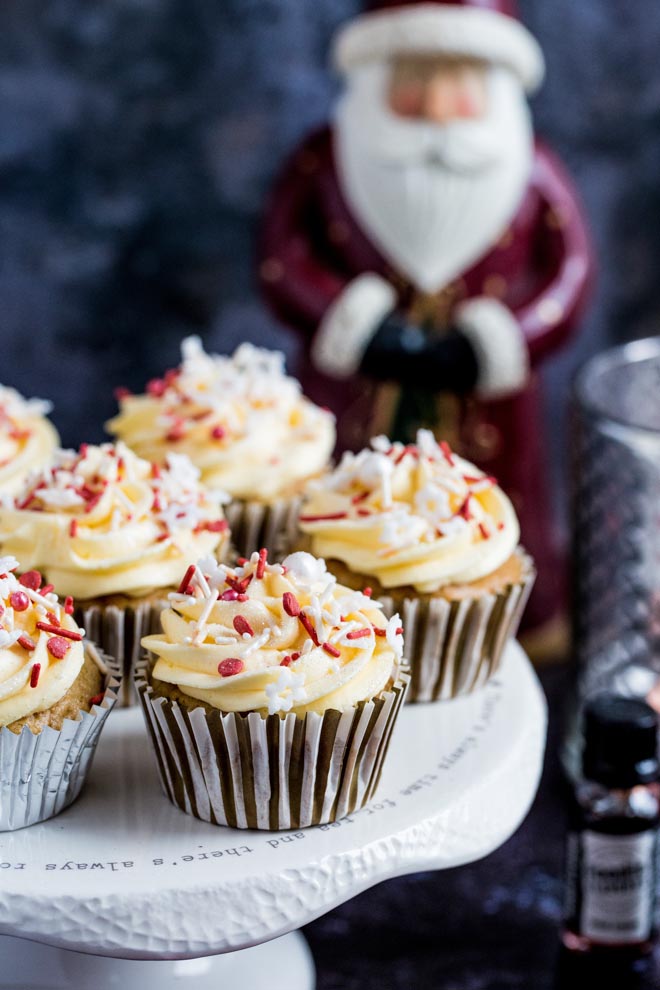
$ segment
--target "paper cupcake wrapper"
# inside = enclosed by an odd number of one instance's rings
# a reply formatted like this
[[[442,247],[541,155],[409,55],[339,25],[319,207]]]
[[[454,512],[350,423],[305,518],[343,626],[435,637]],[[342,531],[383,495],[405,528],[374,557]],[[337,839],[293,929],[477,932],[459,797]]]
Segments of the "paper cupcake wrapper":
[[[267,504],[253,501],[234,500],[223,508],[229,525],[232,543],[239,556],[249,557],[251,553],[265,547],[272,551],[272,557],[285,556],[290,550],[297,526],[297,520],[302,498],[298,495],[279,499]]]
[[[168,607],[166,590],[162,601],[135,601],[124,605],[93,603],[77,603],[74,612],[75,621],[85,630],[87,636],[107,655],[117,660],[122,676],[120,703],[123,707],[138,703],[133,680],[133,672],[142,653],[141,638],[161,630],[160,617],[162,610]]]
[[[330,710],[321,715],[313,713],[263,717],[257,713],[208,713],[202,707],[189,712],[174,701],[155,694],[147,679],[153,661],[145,658],[138,666],[136,683],[149,733],[153,742],[162,786],[168,798],[184,812],[211,823],[240,828],[278,830],[303,827],[335,821],[367,804],[377,787],[393,727],[409,684],[409,674],[402,670],[392,689],[345,712]]]
[[[46,820],[60,813],[78,797],[87,776],[101,731],[110,711],[115,705],[120,684],[120,675],[114,660],[97,651],[99,658],[107,669],[103,699],[88,712],[80,710],[80,720],[65,719],[60,730],[46,726],[36,735],[25,725],[18,735],[6,727],[0,728],[0,832],[16,830]]]
[[[396,612],[400,614],[404,629],[404,651],[411,670],[411,683],[406,702],[424,702],[448,699],[471,693],[481,687],[498,670],[506,644],[516,633],[535,578],[535,571],[532,561],[526,554],[520,553],[523,564],[523,575],[521,580],[496,593],[485,594],[476,598],[452,601],[442,598],[414,598],[392,593],[378,596],[384,612],[389,616]]]

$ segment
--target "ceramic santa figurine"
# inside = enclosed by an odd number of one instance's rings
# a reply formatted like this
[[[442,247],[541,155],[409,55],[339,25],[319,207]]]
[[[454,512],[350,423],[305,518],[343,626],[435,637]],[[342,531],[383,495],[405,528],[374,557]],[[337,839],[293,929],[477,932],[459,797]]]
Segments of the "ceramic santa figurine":
[[[537,369],[570,335],[582,307],[591,269],[589,242],[575,193],[559,161],[534,135],[526,95],[540,85],[544,63],[538,44],[516,18],[512,0],[385,3],[344,25],[334,42],[334,62],[346,82],[331,125],[308,137],[287,164],[268,203],[261,243],[259,275],[265,297],[279,318],[304,335],[307,356],[300,373],[309,396],[337,412],[340,447],[357,449],[374,433],[409,440],[420,425],[429,427],[498,479],[514,500],[521,521],[523,541],[538,563],[539,576],[527,620],[538,630],[550,630],[563,602],[563,570],[550,508],[548,458]]]

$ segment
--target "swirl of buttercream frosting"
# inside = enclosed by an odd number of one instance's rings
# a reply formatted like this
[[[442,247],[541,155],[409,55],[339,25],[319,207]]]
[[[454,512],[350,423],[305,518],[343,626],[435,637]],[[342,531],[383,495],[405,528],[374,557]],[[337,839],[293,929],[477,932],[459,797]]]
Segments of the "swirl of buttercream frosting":
[[[229,531],[222,512],[220,494],[208,492],[199,481],[199,472],[184,455],[169,454],[162,469],[139,458],[123,443],[96,446],[84,444],[79,451],[58,451],[51,467],[31,476],[22,492],[14,499],[5,497],[0,508],[0,545],[5,553],[15,554],[25,567],[41,569],[62,594],[84,599],[116,594],[140,597],[159,589],[176,586],[183,562],[193,556],[210,553],[225,545]]]
[[[120,412],[106,427],[140,455],[156,463],[163,463],[170,450],[187,454],[202,472],[202,480],[210,487],[218,487],[235,497],[266,501],[293,491],[300,483],[324,470],[335,443],[334,416],[303,396],[298,382],[285,374],[283,354],[242,343],[231,357],[205,353],[198,337],[190,337],[182,342],[182,362],[179,368],[167,372],[163,378],[149,381],[145,395],[124,394],[120,398]]]
[[[264,549],[233,569],[208,558],[188,568],[177,593],[170,594],[170,608],[161,614],[163,632],[145,637],[141,644],[157,658],[153,671],[154,679],[176,685],[183,693],[225,712],[302,713],[349,709],[360,701],[373,698],[395,680],[402,655],[402,630],[398,614],[387,620],[379,606],[368,595],[342,587],[326,569],[325,562],[301,551],[290,555],[280,564],[269,564]]]
[[[52,407],[48,401],[37,399],[25,399],[13,388],[0,386],[0,492],[14,494],[19,490],[30,472],[36,470],[49,460],[59,443],[59,437],[54,427],[46,418]]]
[[[71,615],[73,604],[68,598],[63,606],[51,586],[42,586],[42,576],[31,570],[18,579],[15,572],[20,565],[12,555],[0,556],[0,726],[5,726],[34,713],[47,710],[63,697],[76,679],[84,662],[83,631],[79,629]]]
[[[422,592],[432,592],[446,585],[471,582],[492,573],[512,555],[519,541],[519,526],[513,506],[495,480],[453,452],[445,442],[437,443],[431,431],[419,430],[416,444],[391,443],[386,437],[375,437],[370,447],[356,454],[346,453],[335,470],[308,485],[299,520],[300,529],[310,537],[312,552],[328,559],[337,559],[359,574],[375,577],[384,588],[411,586]]]

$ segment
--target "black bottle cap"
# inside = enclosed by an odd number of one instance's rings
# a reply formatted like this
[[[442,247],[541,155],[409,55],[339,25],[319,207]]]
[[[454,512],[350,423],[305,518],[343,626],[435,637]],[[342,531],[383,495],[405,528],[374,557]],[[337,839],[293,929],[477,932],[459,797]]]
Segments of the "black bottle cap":
[[[657,732],[658,720],[655,710],[643,701],[607,693],[596,696],[587,703],[584,714],[583,774],[586,778],[610,787],[626,788],[658,779],[659,773]]]

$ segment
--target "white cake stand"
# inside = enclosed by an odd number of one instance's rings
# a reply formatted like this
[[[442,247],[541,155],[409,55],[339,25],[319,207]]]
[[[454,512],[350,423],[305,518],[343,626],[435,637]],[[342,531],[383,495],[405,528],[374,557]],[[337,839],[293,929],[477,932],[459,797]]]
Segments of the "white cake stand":
[[[204,824],[174,808],[161,792],[139,709],[113,712],[103,733],[91,779],[81,799],[56,819],[18,832],[0,833],[0,988],[52,990],[121,988],[127,990],[167,989],[184,986],[249,990],[311,990],[315,980],[309,952],[297,929],[381,880],[420,870],[443,869],[480,859],[504,842],[523,820],[538,786],[545,738],[547,708],[538,682],[520,646],[510,645],[500,674],[476,695],[450,702],[405,707],[395,731],[377,801],[337,824],[284,833],[248,832]]]

